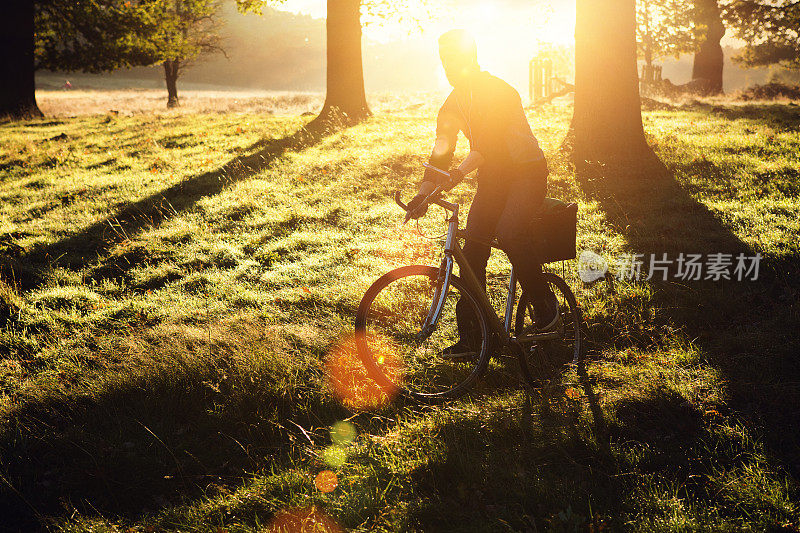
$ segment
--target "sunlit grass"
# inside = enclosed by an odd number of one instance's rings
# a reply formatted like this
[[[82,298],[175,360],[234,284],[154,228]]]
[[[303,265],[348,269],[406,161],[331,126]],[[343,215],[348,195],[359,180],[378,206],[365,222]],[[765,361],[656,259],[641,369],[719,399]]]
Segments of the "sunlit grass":
[[[281,153],[241,179],[234,164],[223,174],[173,197],[182,204],[158,203],[161,193],[292,135],[306,119],[260,113],[87,116],[0,124],[0,241],[4,284],[0,286],[0,394],[2,472],[1,511],[25,524],[51,518],[63,530],[260,530],[279,512],[316,506],[342,527],[359,530],[587,530],[763,529],[800,526],[791,437],[782,449],[772,412],[761,421],[740,404],[746,385],[730,376],[731,365],[752,365],[752,380],[770,391],[784,390],[787,410],[798,395],[781,377],[782,351],[796,345],[796,285],[786,281],[785,298],[747,312],[753,301],[704,285],[668,298],[657,284],[618,282],[614,294],[604,285],[581,287],[570,263],[565,272],[579,298],[590,331],[589,391],[571,371],[527,405],[522,393],[483,384],[478,397],[426,409],[401,402],[356,416],[341,406],[325,375],[324,358],[350,333],[360,296],[379,275],[399,264],[436,261],[440,244],[398,227],[403,217],[391,198],[396,188],[410,196],[433,137],[431,112],[380,112],[364,124]],[[647,137],[688,198],[711,210],[721,239],[728,233],[777,264],[798,262],[798,112],[792,106],[697,106],[645,113]],[[528,116],[551,161],[550,195],[579,202],[579,246],[612,257],[640,246],[683,246],[694,222],[685,213],[642,196],[642,204],[654,207],[650,234],[638,234],[635,219],[624,224],[581,187],[559,145],[569,125],[570,109],[556,104]],[[743,307],[741,324],[715,324],[695,339],[697,306],[706,303],[720,311]],[[500,305],[508,262],[496,252],[489,264],[490,296]],[[346,418],[355,427],[355,439],[340,443],[332,460],[330,427]],[[116,216],[125,206],[153,198],[134,225],[117,224]],[[434,210],[420,226],[426,236],[442,234],[442,217]],[[63,251],[58,244],[95,225],[106,229]],[[326,469],[335,472],[336,488],[322,492],[314,481]],[[787,309],[778,321],[758,323],[763,309]],[[468,206],[472,185],[453,190],[452,199]],[[698,248],[715,242],[713,236],[696,235]]]

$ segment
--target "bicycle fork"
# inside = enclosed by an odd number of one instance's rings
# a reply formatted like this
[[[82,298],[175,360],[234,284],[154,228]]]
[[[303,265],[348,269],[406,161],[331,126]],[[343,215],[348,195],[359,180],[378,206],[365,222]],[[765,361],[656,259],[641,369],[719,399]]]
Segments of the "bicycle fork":
[[[491,332],[501,340],[501,344],[505,345],[509,343],[511,331],[517,279],[513,266],[510,275],[504,321],[500,322],[485,293],[466,261],[456,240],[456,235],[458,231],[458,213],[456,205],[453,214],[448,221],[449,225],[445,245],[444,256],[440,264],[430,309],[417,337],[420,342],[428,338],[434,331],[442,312],[449,290],[452,273],[456,257],[462,267],[462,277],[467,284],[473,287],[477,297],[487,316]]]
[[[442,312],[449,288],[454,262],[452,254],[446,253],[440,265],[431,305],[427,316],[417,336],[420,343],[429,337],[435,329]]]

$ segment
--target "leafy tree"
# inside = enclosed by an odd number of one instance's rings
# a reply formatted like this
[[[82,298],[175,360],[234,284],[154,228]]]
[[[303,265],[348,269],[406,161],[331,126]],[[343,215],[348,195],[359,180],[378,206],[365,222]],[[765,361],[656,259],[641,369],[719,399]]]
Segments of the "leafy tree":
[[[354,124],[368,117],[370,112],[365,96],[362,54],[362,0],[327,0],[327,14],[326,21],[327,37],[326,98],[321,112],[312,122],[312,127],[328,127],[332,124]],[[240,10],[258,12],[266,4],[275,3],[270,0],[236,0]],[[366,0],[367,6],[393,6],[386,0]]]
[[[724,55],[720,42],[726,31],[722,18],[721,10],[717,0],[694,0],[693,15],[695,37],[697,44],[693,65],[692,78],[708,80],[705,87],[706,92],[713,94],[722,92],[723,86],[723,77]]]
[[[157,0],[149,6],[152,15],[157,22],[155,31],[147,37],[150,48],[157,50],[157,55],[163,66],[168,94],[167,107],[174,107],[178,105],[177,80],[181,71],[188,67],[201,56],[216,52],[224,53],[218,31],[222,25],[220,12],[222,5],[221,0]]]
[[[92,72],[96,73],[132,66],[152,64],[157,58],[158,50],[146,37],[157,30],[157,24],[149,4],[118,0],[36,0],[35,33],[35,69],[42,69]]]
[[[653,61],[666,56],[678,56],[683,53],[693,52],[695,44],[691,16],[692,5],[686,0],[638,0],[636,4],[637,38],[637,51],[639,58],[644,60],[647,66],[651,66]]]
[[[0,55],[0,68],[6,81],[0,87],[0,116],[19,118],[42,115],[35,100],[35,73],[36,69],[80,70],[88,72],[103,72],[125,67],[164,63],[169,85],[176,79],[180,69],[203,53],[215,50],[219,40],[213,30],[218,25],[213,16],[219,2],[210,0],[78,0],[15,0],[6,3],[0,23],[0,46],[7,52]],[[258,10],[266,0],[234,0],[242,12]],[[277,4],[284,0],[269,0]]]
[[[42,115],[35,100],[34,34],[34,0],[19,0],[5,6],[3,15],[0,19],[0,47],[4,51],[0,56],[0,70],[5,80],[0,87],[0,116],[8,116],[16,118]]]
[[[670,55],[677,57],[684,53],[694,53],[692,78],[705,80],[702,85],[703,90],[712,93],[722,92],[723,52],[719,41],[726,34],[717,0],[637,0],[637,50],[639,58],[644,60],[648,66],[652,65],[653,60]]]
[[[427,5],[426,0],[327,0],[327,16],[326,20],[327,38],[326,98],[322,110],[313,122],[313,126],[350,125],[366,119],[371,113],[365,96],[362,54],[362,27],[366,24],[378,24],[390,19],[394,22],[404,22],[411,25],[419,25],[419,18],[408,14],[408,7],[413,6],[423,7]]]
[[[800,0],[733,0],[724,7],[724,19],[734,31],[734,35],[746,42],[745,48],[734,59],[749,67],[779,64],[791,70],[800,70]]]
[[[0,64],[5,80],[0,90],[0,114],[13,117],[42,116],[35,99],[35,69],[40,68],[78,70],[97,72],[128,66],[151,64],[155,57],[155,51],[142,37],[153,30],[152,21],[147,15],[146,7],[120,0],[15,0],[6,4],[0,22],[0,45],[4,51],[0,56]]]
[[[361,0],[327,0],[327,16],[326,20],[327,40],[326,98],[321,112],[316,121],[323,123],[328,123],[340,121],[349,124],[356,123],[368,117],[370,113],[365,94],[362,55]]]

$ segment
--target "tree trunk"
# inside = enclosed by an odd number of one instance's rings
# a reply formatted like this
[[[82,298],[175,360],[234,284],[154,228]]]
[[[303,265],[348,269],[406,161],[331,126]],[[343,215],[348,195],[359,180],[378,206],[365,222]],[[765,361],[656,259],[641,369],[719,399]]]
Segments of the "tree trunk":
[[[0,116],[9,116],[13,118],[42,117],[42,113],[39,109],[35,97],[34,23],[34,0],[15,0],[6,3],[0,22],[0,70],[3,74],[3,82],[0,86]]]
[[[645,61],[647,68],[646,72],[649,74],[652,68],[652,36],[649,23],[649,2],[645,1],[643,4],[645,28],[644,33],[644,49]]]
[[[575,92],[572,124],[573,160],[577,162],[590,161],[612,162],[636,160],[643,156],[652,154],[645,141],[641,114],[636,52],[636,23],[635,0],[577,0],[575,60]]]
[[[179,60],[165,60],[163,64],[165,74],[165,78],[168,94],[167,108],[179,107],[179,102],[177,90],[177,84],[179,65]]]
[[[362,33],[360,15],[361,0],[327,0],[327,90],[325,103],[317,120],[327,123],[342,123],[346,125],[354,124],[368,117],[370,112],[366,101],[362,61]]]
[[[695,0],[695,23],[704,29],[701,44],[694,56],[692,78],[708,80],[704,85],[709,94],[717,94],[723,91],[723,76],[724,56],[720,42],[726,31],[722,21],[719,7],[716,0]]]

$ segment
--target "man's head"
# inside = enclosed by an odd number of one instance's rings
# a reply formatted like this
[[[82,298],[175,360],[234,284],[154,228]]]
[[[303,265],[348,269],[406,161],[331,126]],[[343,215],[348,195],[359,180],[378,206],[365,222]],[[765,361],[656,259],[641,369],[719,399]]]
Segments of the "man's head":
[[[481,70],[477,61],[477,48],[474,38],[464,30],[452,30],[443,34],[439,39],[439,46],[440,56],[447,78],[451,85],[455,87],[462,84],[473,74]]]

